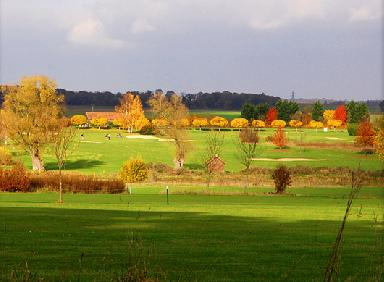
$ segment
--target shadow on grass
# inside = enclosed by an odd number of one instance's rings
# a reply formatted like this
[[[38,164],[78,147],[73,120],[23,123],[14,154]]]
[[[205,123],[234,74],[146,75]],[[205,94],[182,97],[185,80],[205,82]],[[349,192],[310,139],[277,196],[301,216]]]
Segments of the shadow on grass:
[[[107,164],[103,161],[97,160],[95,160],[79,159],[81,160],[71,161],[70,160],[65,163],[65,170],[74,170],[84,168],[92,168],[101,166]],[[46,162],[45,168],[48,170],[56,170],[58,169],[57,164],[56,162],[48,162],[47,164]]]
[[[189,164],[185,164],[185,167],[190,169],[197,170],[204,169],[204,166],[202,164],[196,163],[191,163]]]
[[[151,272],[159,271],[166,273],[166,280],[191,281],[270,281],[289,280],[304,281],[321,280],[340,222],[327,220],[311,220],[288,222],[280,222],[269,218],[228,216],[191,212],[151,212],[151,210],[135,211],[53,208],[15,208],[0,208],[0,217],[2,221],[0,231],[0,278],[6,278],[9,273],[28,262],[30,272],[48,280],[67,279],[74,279],[98,281],[109,280],[126,269],[130,257],[132,238],[138,238],[142,243],[141,254]],[[347,223],[344,247],[342,257],[341,276],[344,280],[351,276],[363,278],[371,277],[378,259],[373,250],[383,255],[382,248],[377,249],[376,238],[371,226],[372,222],[367,220]],[[155,255],[151,255],[150,248]]]

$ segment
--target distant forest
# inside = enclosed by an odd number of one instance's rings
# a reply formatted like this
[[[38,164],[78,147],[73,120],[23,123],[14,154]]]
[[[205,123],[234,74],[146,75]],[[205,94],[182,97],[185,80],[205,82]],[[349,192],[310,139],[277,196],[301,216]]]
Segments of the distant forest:
[[[195,94],[183,94],[183,101],[189,109],[210,109],[233,110],[240,110],[243,104],[247,102],[254,104],[265,103],[273,105],[281,98],[267,95],[263,93],[259,94],[254,94],[236,93],[225,91],[224,92],[202,93],[202,92]],[[82,91],[76,92],[63,89],[58,89],[58,93],[64,94],[67,105],[84,105],[107,106],[116,106],[119,102],[122,96],[122,93],[115,94],[108,92],[94,92]],[[153,94],[157,91],[162,91],[157,89],[155,92],[151,91],[142,92],[134,91],[130,92],[136,95],[139,95],[145,108],[149,108],[148,101]],[[169,91],[164,94],[167,96],[174,94],[174,91]]]
[[[271,106],[276,104],[281,99],[278,97],[270,96],[264,93],[259,94],[239,93],[224,91],[222,92],[205,93],[201,92],[194,94],[183,94],[183,102],[187,105],[189,109],[206,109],[229,110],[241,110],[242,105],[248,102],[252,104],[266,103]],[[107,91],[102,92],[98,91],[94,92],[88,91],[73,91],[62,89],[57,89],[57,92],[64,95],[65,99],[67,105],[81,105],[108,106],[113,107],[118,105],[123,94],[118,92],[117,94]],[[163,91],[159,89],[155,91],[138,92],[140,91],[131,91],[134,95],[139,95],[142,101],[144,108],[149,108],[148,100],[156,91]],[[384,102],[377,100],[366,100],[370,112],[378,112],[384,110]],[[328,109],[334,109],[339,104],[347,102],[345,101],[330,101],[323,106]],[[0,107],[3,101],[3,94],[0,90]],[[169,91],[164,94],[168,96],[176,92]],[[299,103],[300,107],[303,108],[309,104]]]

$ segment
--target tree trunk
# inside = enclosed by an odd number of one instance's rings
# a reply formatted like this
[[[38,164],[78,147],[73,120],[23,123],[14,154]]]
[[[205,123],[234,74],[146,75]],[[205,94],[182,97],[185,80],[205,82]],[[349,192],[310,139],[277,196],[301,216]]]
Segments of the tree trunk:
[[[59,167],[59,203],[63,203],[63,198],[62,183],[62,178],[61,167]]]
[[[44,165],[39,153],[39,150],[37,150],[31,153],[32,163],[33,171],[36,171],[40,172],[44,171]]]

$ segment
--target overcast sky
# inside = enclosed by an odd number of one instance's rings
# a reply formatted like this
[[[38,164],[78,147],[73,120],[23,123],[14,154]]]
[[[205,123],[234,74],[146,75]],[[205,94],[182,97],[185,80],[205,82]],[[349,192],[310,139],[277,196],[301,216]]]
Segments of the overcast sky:
[[[231,91],[257,93],[264,92],[273,96],[288,97],[293,89],[297,97],[312,98],[364,99],[383,99],[383,9],[381,0],[106,0],[0,0],[1,18],[0,83],[16,83],[22,75],[44,74],[56,80],[59,88],[74,90],[105,90],[124,92],[128,90],[153,90],[157,88],[193,93],[200,91]]]

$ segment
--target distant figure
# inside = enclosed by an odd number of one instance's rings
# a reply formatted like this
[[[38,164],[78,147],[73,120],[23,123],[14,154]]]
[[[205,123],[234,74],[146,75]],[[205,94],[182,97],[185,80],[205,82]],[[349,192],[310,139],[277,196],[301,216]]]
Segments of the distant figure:
[[[108,140],[111,140],[111,134],[108,134],[107,136]]]
[[[117,134],[117,135],[118,138],[122,138],[122,136],[120,132]]]
[[[82,140],[84,140],[84,135],[85,134],[81,133],[80,138]]]

